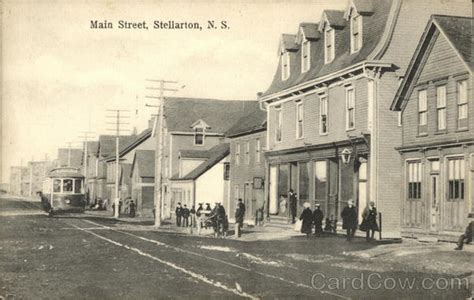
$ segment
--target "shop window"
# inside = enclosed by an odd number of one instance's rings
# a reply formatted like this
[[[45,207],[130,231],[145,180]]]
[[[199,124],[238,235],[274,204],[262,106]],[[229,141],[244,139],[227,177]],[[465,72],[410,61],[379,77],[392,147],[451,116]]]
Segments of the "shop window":
[[[464,200],[465,194],[465,185],[464,181],[465,175],[465,166],[464,159],[453,159],[448,161],[448,200],[452,201],[457,200]]]
[[[309,174],[309,170],[310,164],[307,162],[300,162],[299,165],[299,199],[302,200],[308,200],[309,198],[309,179],[310,181]]]
[[[422,177],[422,171],[421,162],[409,162],[407,166],[408,166],[408,199],[411,200],[421,199]]]
[[[317,161],[315,162],[314,163],[314,178],[315,198],[317,199],[326,199],[327,179],[327,162],[325,161]]]

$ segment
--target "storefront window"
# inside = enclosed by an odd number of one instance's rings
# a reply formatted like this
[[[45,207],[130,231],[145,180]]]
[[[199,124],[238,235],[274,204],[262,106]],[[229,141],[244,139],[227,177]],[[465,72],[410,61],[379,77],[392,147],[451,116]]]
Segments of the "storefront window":
[[[449,170],[448,177],[448,199],[452,201],[455,200],[464,200],[465,193],[464,192],[464,178],[465,168],[463,159],[452,159],[454,160],[449,160],[448,165]]]
[[[279,166],[278,186],[278,190],[279,198],[283,197],[287,198],[287,195],[289,190],[288,183],[289,169],[289,165],[287,164],[283,164]]]
[[[308,200],[309,198],[309,163],[307,162],[303,162],[299,163],[299,199],[302,200]]]
[[[422,180],[421,171],[421,162],[412,162],[408,163],[408,199],[421,199],[421,184]]]
[[[327,178],[327,162],[325,161],[316,161],[314,164],[314,170],[315,192],[315,198],[320,200],[326,198]]]

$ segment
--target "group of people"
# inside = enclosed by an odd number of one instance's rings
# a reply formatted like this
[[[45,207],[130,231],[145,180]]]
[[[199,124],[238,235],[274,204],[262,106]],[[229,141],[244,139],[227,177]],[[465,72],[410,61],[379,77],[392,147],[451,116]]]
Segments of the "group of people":
[[[362,221],[360,225],[358,223],[358,213],[356,208],[352,199],[351,199],[341,212],[342,222],[342,228],[346,230],[346,240],[350,242],[353,238],[358,227],[362,231],[366,231],[366,240],[369,241],[374,239],[375,231],[380,231],[377,221],[377,210],[373,201],[369,202],[369,205],[364,210],[362,216]],[[323,229],[322,225],[324,217],[324,214],[320,208],[320,203],[315,204],[315,210],[311,211],[311,206],[309,202],[305,202],[303,205],[304,209],[299,219],[302,221],[301,228],[301,232],[309,236],[313,233],[313,225],[315,229],[314,235],[321,236]],[[326,219],[326,225],[323,231],[328,231],[335,234],[337,220],[332,219]]]
[[[191,227],[195,226],[196,220],[195,215],[196,217],[196,210],[194,204],[191,209],[187,208],[187,206],[185,203],[182,207],[180,202],[178,202],[175,210],[176,220],[176,226],[179,227]],[[202,204],[200,204],[200,208],[202,211]]]
[[[128,198],[124,201],[126,201],[125,206],[125,208],[122,212],[123,202],[122,200],[119,200],[118,211],[120,216],[123,213],[127,215],[132,218],[134,218],[136,215],[136,205],[132,198]],[[112,215],[115,215],[115,201],[112,205]]]

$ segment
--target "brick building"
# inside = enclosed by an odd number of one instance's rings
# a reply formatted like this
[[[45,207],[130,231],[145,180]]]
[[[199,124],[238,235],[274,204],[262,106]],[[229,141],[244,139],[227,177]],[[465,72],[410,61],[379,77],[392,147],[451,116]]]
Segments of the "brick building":
[[[383,237],[400,237],[400,176],[393,174],[401,174],[400,158],[395,148],[401,145],[402,133],[397,114],[390,111],[390,106],[398,86],[418,43],[427,21],[433,13],[461,15],[470,13],[470,1],[452,1],[352,0],[345,11],[324,10],[319,23],[301,23],[296,35],[282,35],[279,48],[279,64],[272,83],[259,100],[268,113],[267,138],[268,150],[266,154],[268,169],[266,185],[267,197],[266,211],[270,218],[288,217],[288,189],[294,189],[298,195],[300,213],[303,202],[319,203],[326,215],[338,218],[348,199],[355,199],[360,214],[369,201],[374,201],[383,215]]]
[[[234,213],[236,208],[236,204],[239,198],[242,200],[246,207],[245,222],[253,224],[255,221],[257,209],[264,208],[264,197],[265,165],[263,153],[266,146],[266,113],[257,106],[255,112],[241,118],[225,135],[230,143],[230,202],[225,204],[230,220],[234,222]]]
[[[406,236],[434,235],[444,239],[448,236],[458,236],[468,223],[467,214],[474,211],[474,110],[472,76],[474,65],[472,47],[472,30],[473,18],[443,16],[435,15],[430,19],[407,70],[405,77],[398,90],[392,105],[392,110],[401,111],[403,128],[402,143],[399,148],[402,168],[401,210],[402,234]]]

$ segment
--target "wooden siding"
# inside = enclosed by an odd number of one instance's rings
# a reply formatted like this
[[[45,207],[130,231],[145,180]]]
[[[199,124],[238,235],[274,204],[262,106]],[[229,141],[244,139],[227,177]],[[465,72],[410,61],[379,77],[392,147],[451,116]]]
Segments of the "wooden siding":
[[[428,57],[418,80],[406,106],[403,113],[403,146],[413,146],[441,142],[454,141],[460,139],[472,138],[474,130],[474,103],[472,85],[472,77],[468,76],[466,67],[444,36],[441,34],[435,39],[433,47]],[[458,131],[457,120],[457,83],[461,80],[467,80],[468,84],[468,131]],[[446,131],[438,132],[437,127],[436,86],[446,84]],[[418,132],[418,90],[427,89],[427,135],[421,137]]]
[[[329,87],[327,91],[328,103],[328,134],[320,134],[319,113],[320,115],[320,95],[316,94],[307,95],[301,98],[304,106],[304,137],[300,139],[296,139],[296,101],[288,101],[281,104],[282,116],[282,142],[276,142],[276,119],[275,106],[271,106],[268,123],[269,142],[271,151],[301,147],[307,144],[320,144],[338,141],[347,140],[347,135],[360,135],[361,132],[368,132],[368,123],[367,78],[360,78],[345,83],[353,85],[355,96],[355,128],[351,130],[346,130],[346,86],[340,85]]]

